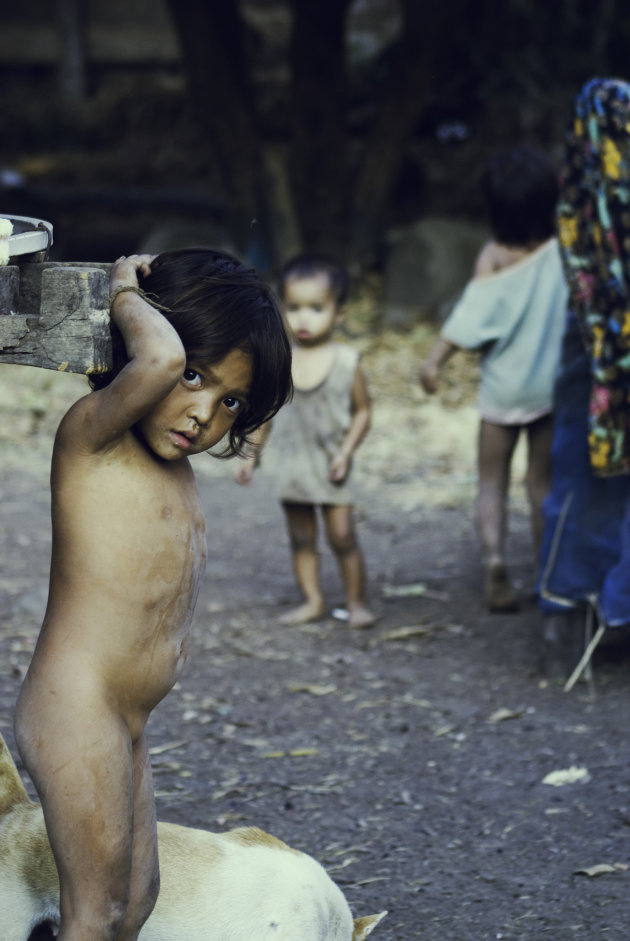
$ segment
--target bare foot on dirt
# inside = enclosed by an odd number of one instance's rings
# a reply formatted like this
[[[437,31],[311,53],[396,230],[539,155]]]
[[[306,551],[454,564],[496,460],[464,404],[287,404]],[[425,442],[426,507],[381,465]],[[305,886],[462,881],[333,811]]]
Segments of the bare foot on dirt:
[[[359,604],[348,605],[348,626],[355,629],[360,629],[372,626],[376,622],[376,617],[366,606]]]
[[[318,620],[322,618],[326,615],[326,609],[323,602],[305,602],[305,603],[287,612],[279,618],[279,623],[286,625],[296,625]]]
[[[494,562],[486,569],[485,592],[486,604],[490,612],[511,612],[519,609],[519,599],[513,588],[505,565],[501,562]]]

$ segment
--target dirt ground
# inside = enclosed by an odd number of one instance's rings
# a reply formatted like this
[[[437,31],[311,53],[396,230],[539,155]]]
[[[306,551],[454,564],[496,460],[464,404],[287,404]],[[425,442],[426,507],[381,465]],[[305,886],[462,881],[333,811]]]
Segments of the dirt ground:
[[[372,629],[355,633],[333,618],[296,628],[279,627],[277,616],[297,599],[282,516],[273,493],[273,442],[254,484],[245,491],[232,482],[232,465],[202,457],[194,459],[208,523],[209,563],[195,617],[190,659],[180,682],[152,716],[150,730],[159,818],[211,830],[257,824],[319,859],[342,888],[357,916],[388,909],[389,915],[374,932],[374,941],[483,941],[529,939],[629,941],[630,933],[630,775],[627,758],[630,645],[616,636],[595,656],[594,681],[568,693],[540,676],[539,618],[533,601],[512,616],[487,615],[482,602],[480,556],[472,524],[476,419],[473,402],[474,370],[464,358],[454,361],[440,398],[428,399],[413,385],[420,355],[433,337],[421,330],[411,336],[359,340],[374,399],[374,425],[357,459],[359,532],[369,568],[370,596],[380,618]],[[62,410],[85,388],[83,379],[6,365],[0,368],[0,729],[13,748],[12,709],[31,654],[45,604],[50,537],[47,475],[52,435]],[[536,577],[520,478],[522,460],[518,458],[513,489],[509,558],[514,577],[527,596]],[[331,608],[343,601],[336,569],[322,546],[323,579]]]

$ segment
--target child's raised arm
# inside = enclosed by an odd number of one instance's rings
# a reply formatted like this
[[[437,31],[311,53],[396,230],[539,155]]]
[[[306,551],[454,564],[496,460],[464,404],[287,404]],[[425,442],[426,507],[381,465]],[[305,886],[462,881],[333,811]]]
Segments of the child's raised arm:
[[[361,367],[357,365],[351,391],[351,402],[352,418],[349,428],[339,452],[331,461],[329,467],[329,476],[332,481],[340,482],[344,480],[348,472],[352,455],[369,429],[371,420],[371,404],[365,376]]]
[[[97,451],[107,447],[119,439],[153,407],[167,396],[182,376],[186,362],[186,354],[177,332],[159,311],[144,299],[138,287],[138,272],[148,275],[154,256],[149,255],[136,255],[118,258],[110,274],[110,317],[123,336],[128,362],[106,387],[93,392],[76,403],[63,421],[72,425],[72,434],[76,436],[76,443],[90,451]]]

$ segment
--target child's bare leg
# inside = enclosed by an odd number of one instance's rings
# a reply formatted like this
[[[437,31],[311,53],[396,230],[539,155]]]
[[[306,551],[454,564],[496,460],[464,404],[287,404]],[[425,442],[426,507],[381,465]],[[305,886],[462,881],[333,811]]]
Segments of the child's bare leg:
[[[16,719],[16,734],[22,758],[35,784],[43,806],[47,830],[59,872],[61,923],[58,941],[134,941],[156,900],[158,883],[154,810],[149,809],[146,768],[146,747],[140,738],[137,749],[133,749],[129,729],[119,716],[111,712],[104,697],[84,696],[70,702],[57,692],[54,712],[47,696],[21,696]],[[137,821],[134,804],[136,796],[139,802]],[[134,782],[136,767],[140,778]]]
[[[346,600],[349,617],[349,627],[365,627],[374,623],[375,617],[367,605],[365,595],[365,567],[363,557],[357,540],[350,506],[336,505],[327,505],[322,508],[328,542],[337,559],[346,593]]]
[[[305,602],[281,617],[280,622],[286,624],[298,624],[318,619],[325,614],[325,607],[320,585],[319,560],[317,549],[317,523],[315,506],[310,504],[283,503],[288,529],[291,547],[293,566],[297,582],[305,598]]]
[[[496,611],[513,609],[517,602],[505,567],[504,548],[507,514],[506,502],[509,487],[511,462],[521,429],[517,426],[498,425],[482,420],[479,433],[478,458],[479,483],[476,510],[477,523],[486,565],[486,600],[489,608]]]
[[[152,912],[159,891],[159,872],[156,813],[153,780],[147,741],[144,732],[133,747],[134,801],[133,812],[133,836],[129,901],[126,918],[119,937],[121,941],[135,941],[142,927]]]
[[[551,487],[551,450],[553,434],[553,420],[550,414],[527,426],[528,440],[528,460],[526,476],[526,485],[530,507],[533,539],[536,555],[539,553],[544,530],[544,518],[542,510],[542,505]]]

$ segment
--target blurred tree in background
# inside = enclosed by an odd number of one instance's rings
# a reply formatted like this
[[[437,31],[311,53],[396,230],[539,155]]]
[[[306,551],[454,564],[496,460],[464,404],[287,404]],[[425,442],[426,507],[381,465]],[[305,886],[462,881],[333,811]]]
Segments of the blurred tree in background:
[[[279,136],[286,149],[271,154],[273,139],[257,101],[245,40],[246,25],[238,6],[217,0],[170,0],[171,14],[179,34],[198,116],[207,131],[208,146],[219,162],[238,242],[243,247],[249,218],[256,215],[269,242],[280,252],[288,239],[308,248],[327,249],[366,264],[377,256],[382,230],[391,220],[391,201],[406,167],[413,142],[439,130],[445,140],[468,136],[479,126],[491,147],[527,135],[548,146],[558,135],[558,107],[563,120],[569,109],[568,101],[582,81],[595,72],[623,72],[630,41],[630,8],[620,0],[557,0],[553,3],[533,3],[529,0],[442,0],[404,0],[388,5],[398,21],[395,36],[380,58],[361,70],[349,56],[352,0],[295,0],[291,4],[292,23],[288,44],[289,80],[286,97],[286,120]]]
[[[322,249],[342,255],[355,269],[378,265],[386,230],[431,212],[474,214],[479,212],[475,171],[492,148],[526,140],[558,155],[572,97],[584,81],[596,74],[626,78],[630,31],[630,6],[623,0],[538,0],[323,0],[182,0],[109,2],[70,0],[32,0],[28,10],[6,12],[0,39],[0,68],[6,92],[0,121],[2,163],[52,183],[196,187],[220,204],[235,247],[251,256],[264,250],[267,267],[297,248]],[[36,39],[46,24],[57,30],[54,45],[36,54]],[[26,46],[20,59],[12,30],[21,25]],[[59,93],[51,99],[50,80],[56,72]]]

